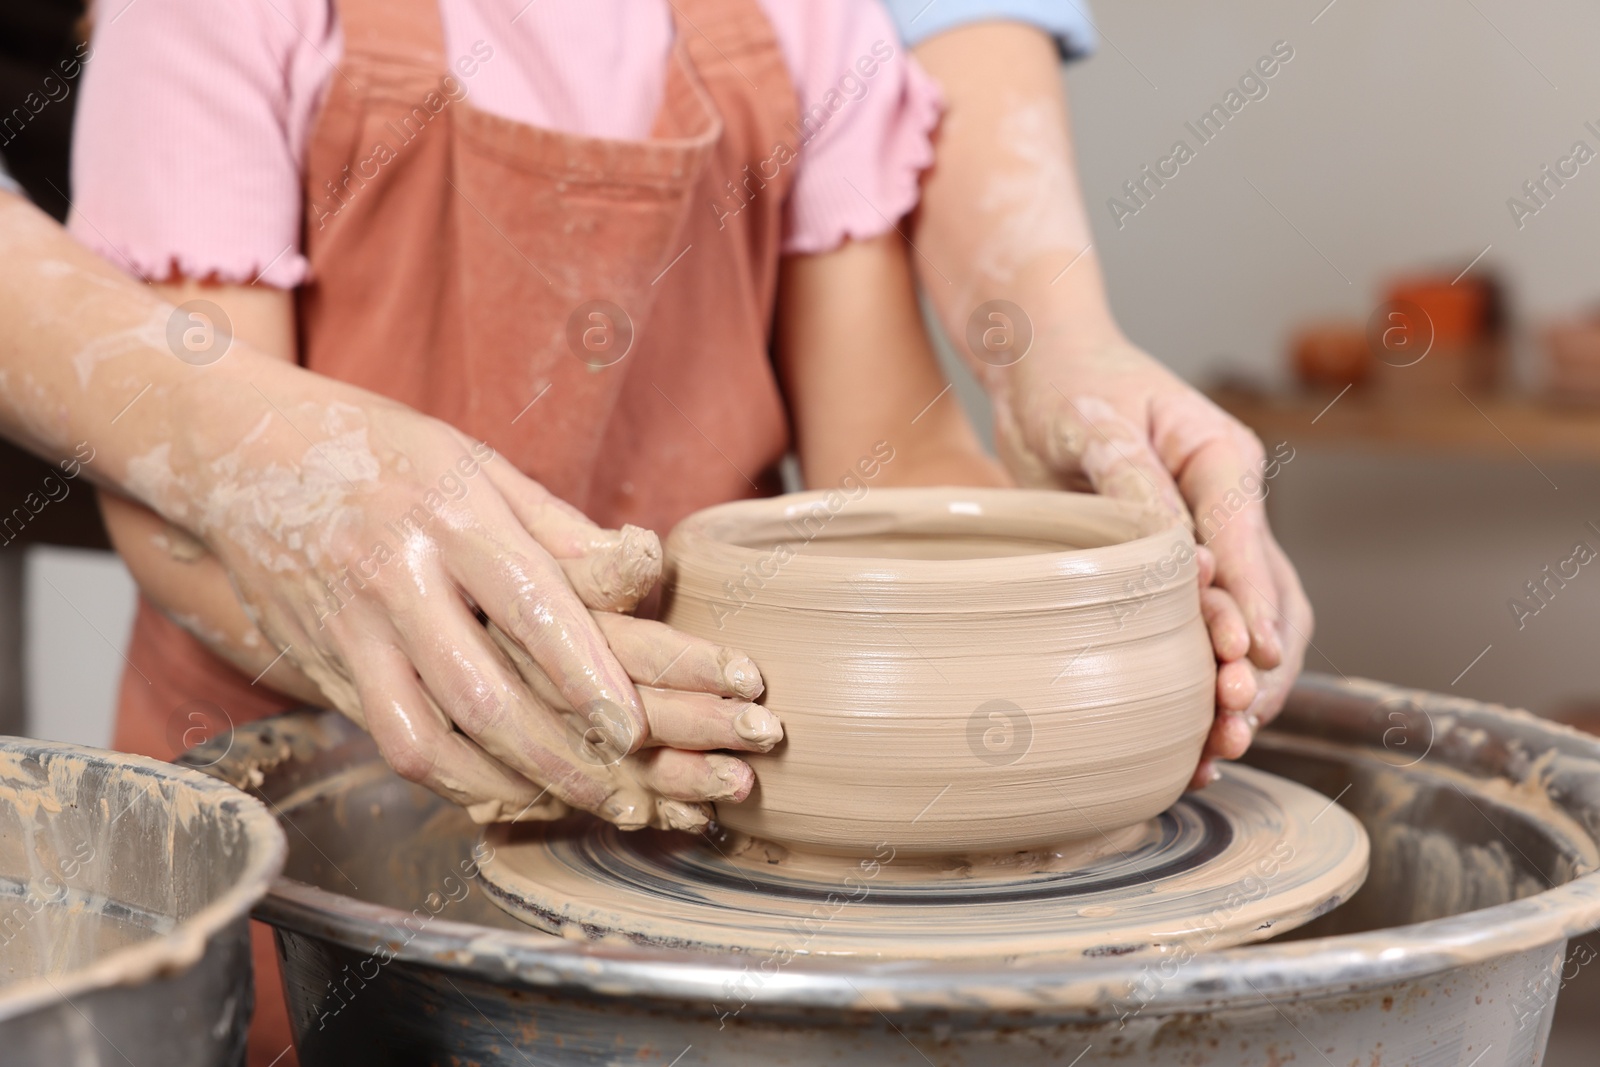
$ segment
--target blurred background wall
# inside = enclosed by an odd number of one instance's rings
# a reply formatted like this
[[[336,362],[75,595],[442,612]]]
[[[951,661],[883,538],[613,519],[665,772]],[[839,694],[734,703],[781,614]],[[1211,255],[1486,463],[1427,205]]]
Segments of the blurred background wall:
[[[1575,0],[1412,0],[1399,4],[1354,0],[1197,4],[1166,0],[1100,0],[1093,11],[1104,38],[1099,56],[1068,70],[1082,176],[1115,307],[1132,338],[1198,384],[1228,374],[1282,386],[1288,337],[1299,322],[1333,316],[1364,320],[1379,300],[1383,278],[1420,267],[1461,268],[1478,255],[1509,284],[1520,378],[1537,385],[1532,327],[1600,300],[1600,160],[1585,166],[1518,230],[1505,201],[1582,139],[1599,150],[1600,73],[1590,55],[1600,32],[1600,8]],[[1270,502],[1281,539],[1299,566],[1320,618],[1308,666],[1518,704],[1546,713],[1594,698],[1600,687],[1592,645],[1600,617],[1600,572],[1586,569],[1520,632],[1506,602],[1543,568],[1568,557],[1584,520],[1600,520],[1600,462],[1526,462],[1509,441],[1501,454],[1470,458],[1313,446],[1290,433],[1297,457],[1274,483]],[[27,715],[34,733],[103,744],[133,597],[115,560],[91,552],[33,547],[26,562]],[[1119,229],[1106,205],[1147,164],[1154,165],[1186,130],[1281,40],[1295,55],[1227,126]]]
[[[1581,138],[1600,150],[1600,139],[1583,124],[1600,121],[1600,73],[1591,56],[1600,32],[1600,7],[1577,0],[1407,0],[1397,4],[1366,0],[1240,0],[1200,6],[1171,0],[1102,1],[1094,10],[1105,37],[1098,58],[1070,68],[1079,161],[1115,306],[1136,338],[1193,380],[1233,366],[1271,373],[1291,324],[1309,316],[1345,313],[1364,318],[1374,305],[1379,280],[1400,266],[1462,265],[1492,244],[1482,263],[1503,268],[1520,309],[1545,316],[1600,300],[1600,162],[1586,167],[1519,231],[1504,202]],[[1290,42],[1296,55],[1269,83],[1268,97],[1250,104],[1120,231],[1112,223],[1105,201],[1157,157],[1279,40]]]
[[[1589,48],[1600,35],[1600,8],[1574,0],[1529,4],[1500,0],[1335,1],[1198,5],[1164,2],[1103,5],[1097,13],[1107,39],[1099,58],[1069,74],[1083,178],[1116,309],[1134,338],[1194,381],[1234,368],[1278,378],[1288,333],[1299,320],[1336,313],[1366,319],[1383,275],[1419,265],[1463,266],[1481,252],[1510,286],[1521,377],[1536,385],[1531,327],[1600,300],[1600,161],[1586,166],[1519,228],[1506,202],[1580,140],[1600,149],[1586,122],[1600,123],[1600,77]],[[1600,477],[1593,466],[1541,464],[1555,488],[1508,445],[1497,463],[1309,453],[1275,485],[1274,517],[1320,614],[1311,665],[1444,690],[1485,646],[1494,646],[1454,687],[1466,694],[1545,710],[1595,694],[1600,678],[1591,651],[1600,618],[1600,575],[1583,574],[1520,632],[1506,602],[1546,565],[1567,557],[1585,519],[1600,519]],[[1262,100],[1251,103],[1135,216],[1114,227],[1104,202],[1279,39],[1296,50]]]

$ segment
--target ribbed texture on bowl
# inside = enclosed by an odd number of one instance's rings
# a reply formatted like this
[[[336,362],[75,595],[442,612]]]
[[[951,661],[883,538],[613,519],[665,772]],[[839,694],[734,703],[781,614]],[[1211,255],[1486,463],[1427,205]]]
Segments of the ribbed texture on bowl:
[[[787,738],[771,755],[750,757],[759,783],[746,803],[719,806],[718,819],[732,828],[800,849],[846,853],[987,853],[1099,836],[1155,815],[1176,800],[1193,771],[1212,718],[1215,664],[1200,614],[1193,540],[1188,532],[1123,503],[1084,494],[1024,490],[875,489],[853,500],[818,492],[722,505],[687,518],[668,538],[667,623],[750,654],[768,683],[764,701],[783,721]],[[1063,545],[1058,551],[962,560],[829,555],[830,543],[863,538],[945,541],[992,534]]]

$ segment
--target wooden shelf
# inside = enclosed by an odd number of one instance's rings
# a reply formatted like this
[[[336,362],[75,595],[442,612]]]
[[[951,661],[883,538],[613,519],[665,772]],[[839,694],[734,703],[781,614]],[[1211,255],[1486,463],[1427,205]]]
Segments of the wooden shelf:
[[[1336,393],[1271,394],[1233,388],[1211,390],[1210,398],[1251,428],[1265,441],[1269,452],[1276,442],[1357,448],[1390,452],[1406,450],[1516,460],[1520,451],[1525,458],[1600,463],[1600,409],[1556,406],[1532,398],[1503,395],[1468,398],[1452,391],[1454,399],[1377,397],[1353,389],[1335,401]]]

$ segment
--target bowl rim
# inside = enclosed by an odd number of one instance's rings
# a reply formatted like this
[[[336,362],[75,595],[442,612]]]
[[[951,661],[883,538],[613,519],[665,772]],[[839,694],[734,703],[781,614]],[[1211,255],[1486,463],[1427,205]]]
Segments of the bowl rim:
[[[1188,521],[1163,514],[1152,506],[1093,494],[1060,490],[945,487],[877,487],[835,509],[829,508],[828,497],[842,495],[842,490],[817,490],[733,501],[705,508],[682,519],[668,535],[665,548],[667,569],[708,575],[726,568],[756,567],[778,550],[778,545],[748,546],[720,534],[719,527],[748,515],[779,520],[814,513],[819,505],[833,515],[861,514],[875,502],[917,501],[937,507],[941,500],[945,514],[965,515],[981,522],[994,507],[1021,508],[1036,513],[1107,519],[1129,525],[1135,534],[1110,544],[1023,554],[955,560],[889,556],[877,557],[795,552],[769,577],[761,570],[765,584],[802,588],[815,581],[909,583],[921,586],[1029,582],[1051,577],[1076,577],[1130,570],[1185,549],[1192,559],[1197,547]],[[952,562],[960,562],[959,574],[952,574]]]

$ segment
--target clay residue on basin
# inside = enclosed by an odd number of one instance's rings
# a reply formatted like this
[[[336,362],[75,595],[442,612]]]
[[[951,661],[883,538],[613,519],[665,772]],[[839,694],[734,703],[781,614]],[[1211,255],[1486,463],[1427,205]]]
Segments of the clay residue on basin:
[[[0,985],[67,972],[118,950],[163,935],[173,929],[173,919],[128,908],[101,895],[72,890],[50,877],[38,884],[0,879]]]
[[[87,965],[109,953],[171,932],[177,920],[193,914],[204,903],[205,889],[228,872],[227,856],[237,848],[242,861],[244,849],[227,841],[216,872],[180,870],[195,839],[212,833],[216,815],[204,811],[193,788],[138,776],[124,783],[104,765],[73,758],[36,759],[23,752],[0,749],[0,984],[64,973]]]
[[[282,861],[284,838],[263,807],[218,781],[150,759],[40,741],[0,740],[0,1019],[43,999],[175,973],[201,957],[210,936],[229,923],[238,923]]]
[[[1474,776],[1451,765],[1445,757],[1452,754],[1474,764],[1487,741],[1478,730],[1462,729],[1451,715],[1437,715],[1430,720],[1435,745],[1427,758],[1380,748],[1350,761],[1338,779],[1323,784],[1368,825],[1372,844],[1372,871],[1366,887],[1346,906],[1302,931],[1301,936],[1356,932],[1405,923],[1426,922],[1530,898],[1600,868],[1600,852],[1591,833],[1557,800],[1564,795],[1548,779],[1562,757],[1555,749],[1516,755],[1519,778]],[[1334,758],[1341,750],[1330,741],[1266,734],[1251,761],[1292,768]]]

